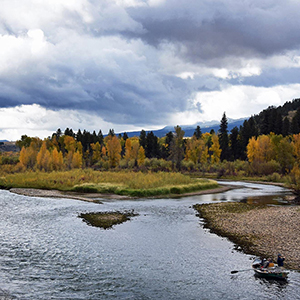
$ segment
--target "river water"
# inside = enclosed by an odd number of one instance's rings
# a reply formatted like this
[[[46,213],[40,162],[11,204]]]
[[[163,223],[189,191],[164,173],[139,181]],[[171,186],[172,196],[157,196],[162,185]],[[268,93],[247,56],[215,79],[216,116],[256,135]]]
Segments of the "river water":
[[[175,199],[149,199],[113,201],[105,201],[103,205],[66,199],[24,197],[1,190],[0,195],[1,218],[0,223],[0,299],[171,299],[299,299],[300,281],[300,273],[291,271],[288,282],[271,281],[255,277],[251,270],[231,274],[232,270],[249,269],[253,257],[237,251],[233,243],[204,229],[202,222],[196,215],[192,204],[225,201],[267,202],[273,205],[286,204],[285,197],[289,192],[279,187],[257,184],[233,183],[238,188],[219,194],[186,197]],[[78,217],[81,212],[123,210],[132,210],[139,214],[127,222],[106,230],[89,226]]]

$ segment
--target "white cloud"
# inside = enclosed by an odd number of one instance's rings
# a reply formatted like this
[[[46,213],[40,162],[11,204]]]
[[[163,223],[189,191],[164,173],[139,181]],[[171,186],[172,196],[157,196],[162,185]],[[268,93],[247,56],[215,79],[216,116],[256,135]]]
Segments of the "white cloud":
[[[232,118],[237,118],[248,117],[258,113],[269,106],[278,106],[283,104],[286,102],[299,97],[300,84],[292,84],[294,85],[278,86],[269,88],[248,86],[228,86],[220,91],[204,92],[199,92],[194,100],[194,105],[195,109],[199,104],[201,108],[201,120],[211,120],[215,119],[217,120],[221,119],[223,112],[226,112],[227,117]]]
[[[78,111],[69,109],[56,111],[44,108],[35,104],[33,105],[23,105],[12,108],[0,108],[0,140],[5,139],[12,141],[20,139],[22,135],[26,135],[34,137],[44,138],[52,135],[59,127],[63,132],[67,127],[72,128],[75,133],[80,129],[83,130],[85,129],[91,132],[94,130],[97,132],[101,129],[103,134],[107,134],[110,129],[114,129],[115,132],[132,131],[141,130],[141,128],[133,125],[123,124],[116,125],[110,122],[106,122],[96,114],[87,113],[83,111]]]

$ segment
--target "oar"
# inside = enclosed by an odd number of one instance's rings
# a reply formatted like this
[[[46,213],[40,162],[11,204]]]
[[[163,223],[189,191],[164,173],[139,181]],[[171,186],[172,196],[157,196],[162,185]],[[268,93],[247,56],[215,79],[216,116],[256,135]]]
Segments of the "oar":
[[[254,269],[245,269],[243,270],[235,270],[231,271],[231,274],[234,274],[240,272],[252,270]]]

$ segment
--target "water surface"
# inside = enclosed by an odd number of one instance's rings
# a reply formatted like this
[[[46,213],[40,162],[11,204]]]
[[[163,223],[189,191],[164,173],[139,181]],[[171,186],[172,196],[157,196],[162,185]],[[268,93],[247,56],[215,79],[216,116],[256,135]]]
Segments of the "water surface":
[[[12,194],[7,191],[0,191],[0,206],[1,210],[0,231],[0,299],[227,299],[299,299],[300,273],[291,272],[288,282],[269,281],[255,277],[250,270],[231,275],[231,270],[249,269],[252,257],[234,250],[234,245],[226,239],[211,233],[202,227],[202,223],[191,206],[197,203],[206,203],[218,201],[267,201],[270,205],[287,203],[285,197],[289,192],[281,188],[265,185],[238,183],[230,183],[237,185],[237,189],[220,194],[185,197],[178,199],[149,199],[113,201],[104,201],[103,205],[66,199],[34,198]],[[89,226],[78,217],[78,213],[95,211],[128,210],[132,209],[140,215],[130,221],[116,226],[109,231]]]

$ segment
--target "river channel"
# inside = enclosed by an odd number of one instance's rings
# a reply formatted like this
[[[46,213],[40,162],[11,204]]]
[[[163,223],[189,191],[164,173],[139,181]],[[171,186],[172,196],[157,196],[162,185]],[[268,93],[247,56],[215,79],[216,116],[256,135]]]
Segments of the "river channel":
[[[204,229],[202,221],[196,214],[192,206],[197,203],[205,203],[223,201],[242,201],[267,203],[271,205],[287,205],[286,197],[289,192],[282,188],[268,185],[232,182],[237,188],[223,193],[185,197],[173,199],[103,200],[103,204],[98,204],[66,199],[27,197],[0,190],[0,206],[1,210],[0,229],[0,300],[15,299],[173,299],[183,300],[206,299],[299,299],[300,283],[300,273],[291,271],[287,282],[265,280],[255,277],[252,270],[231,274],[232,270],[249,269],[253,256],[238,251],[233,243]],[[125,210],[133,210],[140,215],[109,230],[105,230],[87,225],[78,215],[83,212]]]

